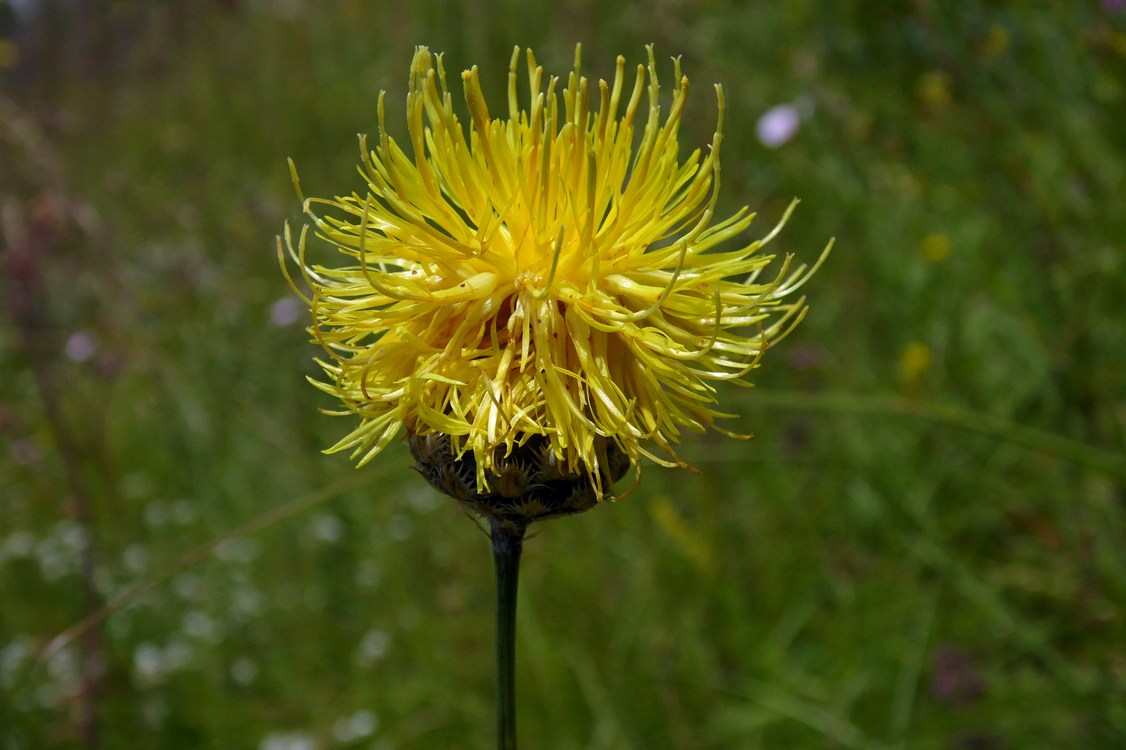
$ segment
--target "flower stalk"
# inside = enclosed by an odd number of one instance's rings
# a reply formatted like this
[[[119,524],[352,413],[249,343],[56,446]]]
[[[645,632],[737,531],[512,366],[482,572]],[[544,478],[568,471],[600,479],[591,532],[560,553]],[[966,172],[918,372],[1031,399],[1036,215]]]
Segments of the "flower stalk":
[[[516,750],[516,702],[515,669],[516,615],[519,565],[526,527],[525,523],[508,523],[492,518],[490,522],[496,581],[496,597],[497,732],[498,750]]]

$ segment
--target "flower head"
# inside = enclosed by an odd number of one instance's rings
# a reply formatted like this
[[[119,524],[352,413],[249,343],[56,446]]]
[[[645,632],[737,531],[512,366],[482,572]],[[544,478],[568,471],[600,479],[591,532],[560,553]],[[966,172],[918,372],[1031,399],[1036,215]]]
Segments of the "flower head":
[[[674,448],[685,430],[702,431],[718,418],[716,383],[745,383],[764,351],[788,332],[806,313],[803,300],[784,301],[811,274],[784,259],[769,280],[759,278],[774,258],[759,252],[779,228],[760,241],[739,241],[754,217],[746,207],[723,219],[715,216],[723,108],[722,88],[716,86],[720,121],[709,148],[683,153],[678,138],[689,87],[677,59],[671,105],[663,116],[654,55],[631,76],[619,56],[613,81],[592,85],[580,72],[579,54],[567,81],[545,76],[530,50],[525,54],[529,99],[520,98],[520,49],[514,51],[508,78],[507,118],[489,113],[475,66],[461,75],[470,122],[459,121],[441,57],[419,47],[412,62],[406,107],[409,152],[386,132],[383,95],[379,100],[379,139],[373,148],[360,136],[365,192],[303,202],[316,234],[347,258],[343,266],[312,264],[306,257],[307,226],[295,241],[287,227],[284,241],[310,289],[311,333],[329,355],[321,364],[328,378],[316,386],[338,398],[360,424],[329,451],[348,450],[363,465],[407,428],[416,460],[433,485],[488,512],[496,496],[532,503],[527,515],[547,514],[531,490],[556,480],[555,496],[575,492],[587,507],[611,492],[608,485],[644,459],[684,467]]]

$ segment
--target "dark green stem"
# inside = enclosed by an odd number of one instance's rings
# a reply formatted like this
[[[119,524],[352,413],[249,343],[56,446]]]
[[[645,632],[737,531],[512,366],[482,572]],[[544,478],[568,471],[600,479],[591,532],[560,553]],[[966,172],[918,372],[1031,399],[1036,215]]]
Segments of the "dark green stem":
[[[519,564],[526,525],[490,519],[491,534],[496,576],[497,604],[496,654],[497,666],[497,725],[499,750],[516,750],[515,630]]]

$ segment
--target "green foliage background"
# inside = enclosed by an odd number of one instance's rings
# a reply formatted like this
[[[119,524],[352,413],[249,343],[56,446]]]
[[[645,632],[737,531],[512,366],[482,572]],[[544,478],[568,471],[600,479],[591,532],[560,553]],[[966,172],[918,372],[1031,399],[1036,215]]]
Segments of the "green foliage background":
[[[310,196],[357,190],[355,132],[375,132],[376,94],[386,88],[392,134],[405,133],[401,113],[412,46],[443,50],[452,71],[476,64],[500,96],[513,45],[532,46],[549,72],[567,73],[578,41],[588,75],[609,77],[617,53],[636,63],[652,41],[660,58],[680,54],[695,91],[684,142],[706,145],[715,121],[711,81],[723,82],[727,101],[722,205],[757,207],[761,236],[795,195],[804,201],[774,247],[811,263],[831,235],[838,246],[806,290],[812,312],[797,332],[767,356],[755,389],[723,393],[750,444],[704,435],[686,447],[702,474],[651,469],[628,499],[539,527],[524,556],[517,653],[521,736],[525,748],[952,748],[1126,747],[1126,314],[1126,127],[1126,9],[1116,2],[737,2],[733,0],[412,2],[50,2],[34,22],[0,1],[0,179],[4,312],[0,322],[0,638],[0,748],[481,748],[493,744],[492,583],[488,543],[472,522],[410,472],[402,444],[357,473],[344,457],[320,455],[348,426],[315,410],[333,405],[304,382],[316,369],[302,324],[276,325],[288,293],[275,259],[274,235],[300,212],[284,160],[294,157]],[[793,140],[769,150],[755,136],[755,122],[770,106],[797,101],[807,114]],[[150,589],[59,649],[49,642],[106,602],[146,584]],[[102,678],[82,681],[91,656],[103,662]]]

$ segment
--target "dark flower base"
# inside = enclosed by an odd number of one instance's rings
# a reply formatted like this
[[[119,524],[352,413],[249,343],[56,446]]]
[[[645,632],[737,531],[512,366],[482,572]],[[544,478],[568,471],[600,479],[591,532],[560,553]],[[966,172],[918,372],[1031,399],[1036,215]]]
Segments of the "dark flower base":
[[[598,503],[598,496],[591,477],[587,473],[571,474],[557,460],[546,437],[534,434],[505,457],[503,448],[498,448],[494,460],[494,470],[486,473],[487,492],[477,492],[477,462],[473,452],[466,452],[460,459],[455,456],[449,435],[441,433],[419,434],[410,430],[408,440],[416,470],[437,490],[456,499],[484,517],[523,526],[535,520],[583,512]],[[604,466],[600,467],[604,497],[609,497],[611,485],[625,474],[629,467],[629,459],[613,441],[606,441]]]

